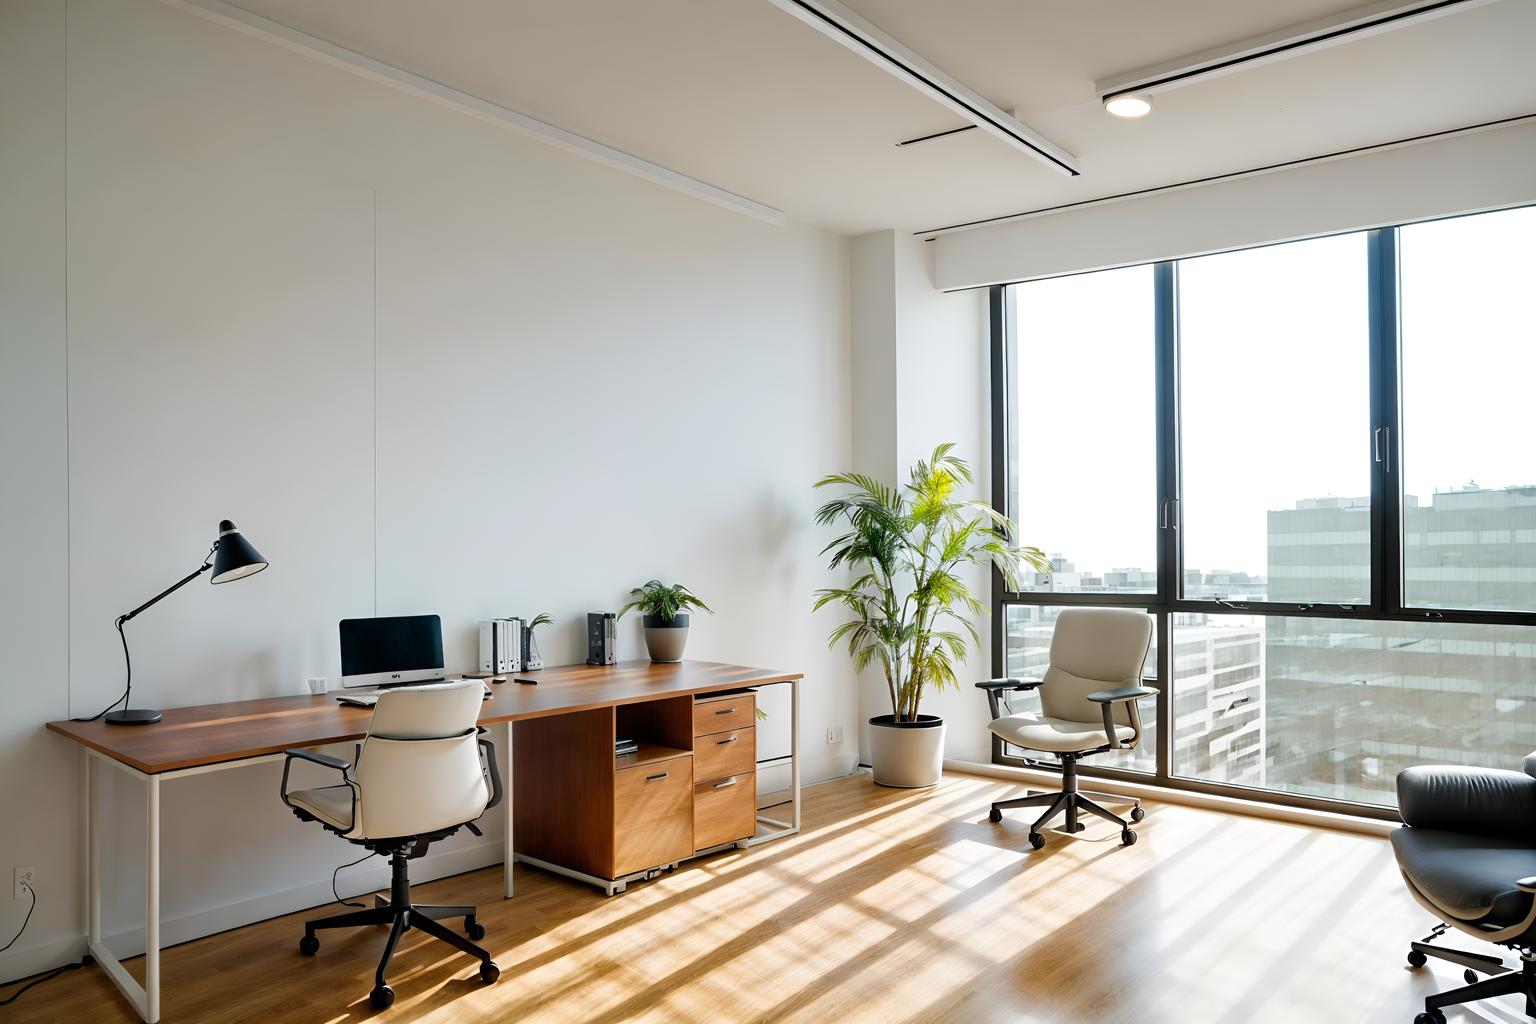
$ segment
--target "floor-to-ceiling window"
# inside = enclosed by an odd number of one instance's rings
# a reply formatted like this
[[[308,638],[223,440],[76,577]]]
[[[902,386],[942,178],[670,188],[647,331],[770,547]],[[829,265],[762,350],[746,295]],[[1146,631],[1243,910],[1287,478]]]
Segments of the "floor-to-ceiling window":
[[[1165,784],[1305,804],[1340,801],[1391,814],[1396,773],[1414,763],[1455,763],[1513,767],[1536,746],[1536,401],[1536,292],[1536,208],[1523,208],[1007,286],[993,292],[995,500],[1005,505],[1023,541],[1048,551],[1054,571],[1028,574],[1017,593],[996,585],[995,669],[1013,675],[1039,674],[1048,655],[1052,625],[1063,606],[1142,607],[1157,619],[1157,640],[1143,675],[1161,690],[1143,747],[1094,759],[1095,770],[1150,774]],[[1018,764],[1027,753],[998,742],[995,759]]]

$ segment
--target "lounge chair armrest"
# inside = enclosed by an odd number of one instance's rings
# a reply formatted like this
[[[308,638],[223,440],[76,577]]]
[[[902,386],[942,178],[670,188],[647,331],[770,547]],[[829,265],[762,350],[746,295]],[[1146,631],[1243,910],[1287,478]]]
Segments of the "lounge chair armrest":
[[[1530,876],[1516,880],[1515,885],[1523,891],[1530,893],[1536,893],[1536,876]]]
[[[1113,689],[1093,692],[1087,695],[1087,699],[1097,703],[1106,704],[1123,701],[1138,700],[1151,696],[1155,696],[1159,691],[1154,688],[1143,686],[1129,686]]]

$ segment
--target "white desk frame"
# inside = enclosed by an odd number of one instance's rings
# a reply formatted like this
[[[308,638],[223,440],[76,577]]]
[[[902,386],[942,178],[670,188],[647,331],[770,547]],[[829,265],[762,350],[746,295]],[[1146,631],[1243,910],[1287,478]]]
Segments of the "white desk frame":
[[[160,919],[160,783],[164,781],[284,760],[284,754],[270,754],[149,775],[88,747],[83,747],[82,782],[87,815],[84,838],[88,893],[85,928],[90,956],[96,960],[146,1024],[158,1024],[161,1014]],[[144,983],[141,987],[103,942],[101,930],[101,845],[100,790],[96,764],[99,760],[144,783],[146,800],[145,914],[146,930]],[[801,822],[799,735],[799,680],[770,684],[791,686],[791,751],[788,757],[760,762],[758,767],[780,765],[787,759],[791,768],[792,818],[787,822],[759,816],[759,821],[776,829],[742,841],[748,847],[798,833]],[[514,896],[514,863],[519,859],[514,850],[513,775],[513,721],[504,722],[502,747],[504,828],[503,875],[505,899]],[[577,874],[572,876],[607,887],[616,882]],[[624,883],[618,883],[617,892],[624,891]]]

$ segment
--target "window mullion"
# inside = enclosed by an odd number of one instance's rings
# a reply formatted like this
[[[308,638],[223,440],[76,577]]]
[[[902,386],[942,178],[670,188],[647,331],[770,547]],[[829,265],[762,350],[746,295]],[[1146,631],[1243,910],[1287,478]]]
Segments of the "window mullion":
[[[1372,458],[1372,513],[1371,517],[1372,609],[1379,614],[1399,614],[1402,610],[1403,590],[1402,586],[1401,435],[1398,323],[1398,270],[1395,227],[1372,231],[1368,254],[1371,408],[1371,428],[1366,457]]]
[[[1171,777],[1173,741],[1173,642],[1169,606],[1182,595],[1180,532],[1178,528],[1179,435],[1176,264],[1170,261],[1157,264],[1154,273],[1156,415],[1157,457],[1157,502],[1154,512],[1158,532],[1157,595],[1158,662],[1155,670],[1161,695],[1156,707],[1157,723],[1156,777],[1164,782]]]

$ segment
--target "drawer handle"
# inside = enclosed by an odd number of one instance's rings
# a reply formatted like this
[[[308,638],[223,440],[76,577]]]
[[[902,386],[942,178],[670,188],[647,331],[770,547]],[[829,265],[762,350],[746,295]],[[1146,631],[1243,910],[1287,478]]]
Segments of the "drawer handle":
[[[663,772],[658,774],[647,776],[646,782],[659,781],[669,778],[669,772]]]
[[[714,712],[716,716],[734,714],[737,710],[733,707],[731,708],[721,709]]]
[[[717,745],[723,745],[736,742],[740,737],[732,736],[717,741]]]
[[[715,783],[713,787],[716,790],[736,785],[738,781],[734,778],[730,778],[725,780]]]

